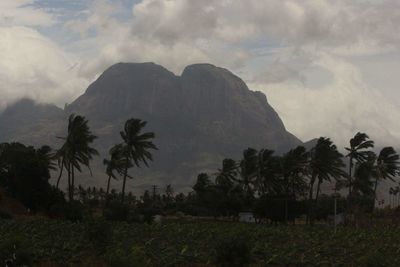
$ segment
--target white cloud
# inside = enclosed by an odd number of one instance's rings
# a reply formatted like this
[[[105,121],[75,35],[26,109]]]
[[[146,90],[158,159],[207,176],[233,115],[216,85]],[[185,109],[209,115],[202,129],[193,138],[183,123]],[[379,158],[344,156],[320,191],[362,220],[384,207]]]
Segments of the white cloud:
[[[52,15],[48,13],[43,10],[36,8],[33,5],[35,1],[33,0],[1,0],[0,5],[0,26],[48,26],[54,23]]]
[[[4,65],[0,71],[1,90],[6,96],[3,103],[23,95],[33,95],[36,99],[60,103],[69,100],[83,90],[87,81],[91,81],[110,65],[120,61],[152,61],[160,64],[179,74],[186,65],[198,62],[208,62],[232,69],[250,83],[250,88],[263,90],[290,130],[304,140],[325,134],[342,143],[360,129],[383,141],[400,141],[400,128],[396,126],[399,120],[400,108],[392,103],[395,95],[400,101],[400,94],[394,91],[394,84],[400,84],[400,77],[396,71],[384,71],[400,66],[387,58],[389,54],[400,58],[400,2],[391,0],[374,1],[362,0],[306,0],[302,1],[292,0],[207,0],[201,1],[179,0],[144,0],[132,6],[132,18],[121,19],[117,17],[125,6],[122,1],[100,0],[90,0],[87,9],[78,11],[80,15],[73,18],[64,25],[64,29],[80,34],[81,38],[64,48],[72,53],[67,54],[59,47],[36,31],[25,28],[3,28],[9,37],[0,39],[0,64]],[[52,23],[52,15],[32,6],[33,0],[1,0],[0,7],[0,25],[46,26]],[[378,73],[379,87],[372,79],[374,73]],[[373,60],[380,64],[366,64],[365,60]],[[13,48],[4,52],[8,42]],[[71,70],[67,69],[75,62],[79,63]]]
[[[6,104],[15,101],[22,97],[30,97],[41,102],[46,102],[55,103],[62,106],[67,99],[71,99],[79,94],[87,83],[86,80],[77,78],[76,72],[73,67],[74,62],[73,59],[59,48],[53,42],[36,31],[32,29],[24,27],[0,27],[0,93],[2,97],[0,100],[0,109],[4,108]]]
[[[251,86],[265,92],[286,124],[287,128],[303,140],[308,140],[320,136],[329,136],[342,146],[347,145],[349,139],[358,131],[364,131],[377,141],[378,145],[395,145],[400,139],[400,128],[397,123],[400,119],[400,110],[387,99],[379,90],[375,90],[363,81],[363,77],[358,67],[345,60],[322,52],[313,63],[313,65],[331,73],[333,79],[319,89],[311,88],[305,83],[295,83],[291,81],[285,81],[281,83],[255,83]]]

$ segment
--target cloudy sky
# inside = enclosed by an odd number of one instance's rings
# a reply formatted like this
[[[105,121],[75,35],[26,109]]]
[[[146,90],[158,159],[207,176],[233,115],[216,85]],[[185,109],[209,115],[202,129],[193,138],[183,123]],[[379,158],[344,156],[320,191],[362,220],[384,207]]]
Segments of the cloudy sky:
[[[0,110],[19,98],[27,96],[41,102],[49,102],[62,106],[81,94],[89,84],[110,65],[119,62],[136,62],[151,61],[162,65],[179,75],[185,66],[192,63],[209,62],[229,69],[246,81],[250,89],[263,91],[271,104],[278,112],[289,130],[304,141],[318,136],[330,136],[341,146],[358,130],[367,132],[381,145],[397,145],[400,140],[400,32],[400,1],[394,0],[168,0],[0,0]]]

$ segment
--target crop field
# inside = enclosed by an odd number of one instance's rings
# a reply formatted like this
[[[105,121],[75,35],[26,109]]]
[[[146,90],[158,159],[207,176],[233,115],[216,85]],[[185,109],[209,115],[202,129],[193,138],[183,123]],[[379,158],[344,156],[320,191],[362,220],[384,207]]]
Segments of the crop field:
[[[161,224],[133,224],[96,221],[80,223],[43,219],[36,220],[0,221],[0,260],[9,257],[8,253],[16,252],[17,257],[26,257],[32,266],[400,266],[400,229],[366,229],[340,228],[335,235],[330,227],[323,226],[273,226],[250,224],[215,222],[187,223],[169,222]]]

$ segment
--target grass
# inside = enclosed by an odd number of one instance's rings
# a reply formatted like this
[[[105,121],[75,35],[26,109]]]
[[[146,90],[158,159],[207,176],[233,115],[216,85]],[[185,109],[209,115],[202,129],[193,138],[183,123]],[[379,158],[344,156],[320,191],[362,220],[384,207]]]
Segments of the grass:
[[[220,261],[221,250],[228,249],[220,246],[221,241],[236,237],[245,237],[250,253],[250,266],[400,266],[400,230],[392,228],[384,229],[365,229],[341,228],[335,235],[330,227],[320,226],[309,227],[305,226],[271,226],[250,224],[215,222],[185,223],[171,222],[163,224],[137,224],[97,222],[85,223],[73,223],[62,221],[42,219],[36,220],[0,221],[0,249],[18,238],[19,246],[29,251],[36,266],[166,266],[216,266]]]

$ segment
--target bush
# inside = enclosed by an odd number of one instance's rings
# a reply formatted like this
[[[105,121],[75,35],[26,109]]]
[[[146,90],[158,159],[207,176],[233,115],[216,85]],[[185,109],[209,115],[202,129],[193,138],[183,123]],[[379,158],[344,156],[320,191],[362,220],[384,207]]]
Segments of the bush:
[[[17,236],[11,236],[2,241],[0,245],[0,262],[8,264],[8,266],[31,266],[33,262],[34,256],[30,249],[31,245],[29,241],[21,237]]]
[[[7,219],[5,220],[13,219],[13,216],[7,212],[2,210],[0,210],[0,219]]]
[[[86,235],[87,239],[91,242],[96,251],[102,252],[110,242],[112,238],[113,232],[113,230],[111,226],[108,222],[101,219],[96,220],[93,219],[86,223]]]
[[[106,260],[109,265],[113,267],[127,267],[146,266],[150,266],[150,265],[147,261],[147,256],[144,249],[138,246],[134,246],[127,250],[127,251],[120,249],[110,251],[106,256]]]
[[[224,267],[235,266],[239,267],[240,266],[248,266],[250,262],[250,257],[251,251],[248,239],[244,236],[238,234],[236,235],[230,235],[221,239],[221,240],[217,241],[215,250],[216,254],[216,265]]]
[[[74,222],[80,222],[83,220],[84,214],[84,206],[78,201],[71,201],[73,202],[69,202],[65,205],[63,215],[65,219]]]
[[[394,266],[390,261],[390,259],[391,257],[384,254],[378,251],[377,251],[370,253],[361,258],[360,265],[362,267],[385,267]]]
[[[129,216],[129,210],[130,212],[129,206],[125,204],[118,201],[113,201],[109,203],[108,203],[106,207],[103,212],[103,215],[106,220],[115,221],[127,221]]]

